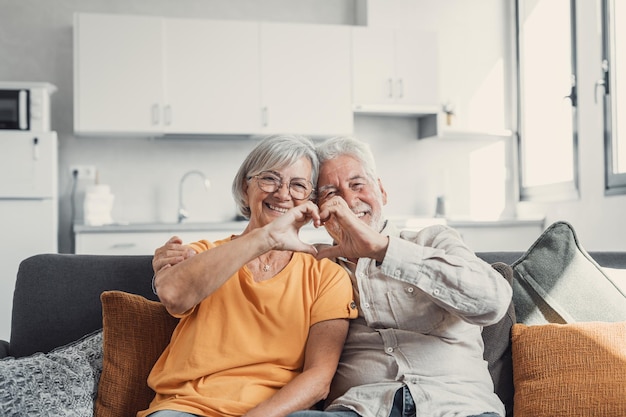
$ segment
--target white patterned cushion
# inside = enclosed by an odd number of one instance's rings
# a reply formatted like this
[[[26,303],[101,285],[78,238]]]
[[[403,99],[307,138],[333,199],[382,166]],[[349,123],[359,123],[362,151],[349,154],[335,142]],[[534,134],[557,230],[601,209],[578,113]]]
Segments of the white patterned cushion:
[[[88,417],[93,416],[93,408],[102,366],[102,330],[84,336],[79,340],[54,350],[46,354],[38,353],[22,358],[5,358],[0,360],[0,416],[6,417],[29,416],[65,416]]]

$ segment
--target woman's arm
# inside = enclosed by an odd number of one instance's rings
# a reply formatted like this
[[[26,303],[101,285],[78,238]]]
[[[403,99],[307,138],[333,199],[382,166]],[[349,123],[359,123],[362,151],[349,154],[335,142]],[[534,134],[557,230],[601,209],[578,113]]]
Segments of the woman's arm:
[[[174,265],[169,264],[164,266],[155,276],[154,285],[161,302],[171,314],[176,315],[185,313],[215,291],[239,269],[253,258],[270,250],[264,238],[262,229],[256,229],[251,232],[224,244],[198,254]]]
[[[170,313],[174,315],[183,314],[215,291],[244,265],[258,256],[271,250],[296,250],[316,254],[315,248],[311,245],[301,242],[298,237],[299,228],[311,220],[319,221],[317,208],[311,201],[295,207],[265,226],[247,231],[237,238],[211,249],[187,258],[184,262],[173,264],[169,263],[159,269],[155,276],[154,285],[160,300]],[[162,265],[161,261],[153,260],[153,267]],[[162,252],[157,249],[155,256]]]
[[[349,319],[333,319],[320,322],[311,326],[305,352],[305,360],[303,372],[286,385],[272,397],[256,406],[247,413],[244,417],[282,417],[292,412],[310,408],[320,401],[326,398],[329,392],[332,379],[336,370],[348,330],[349,324]]]

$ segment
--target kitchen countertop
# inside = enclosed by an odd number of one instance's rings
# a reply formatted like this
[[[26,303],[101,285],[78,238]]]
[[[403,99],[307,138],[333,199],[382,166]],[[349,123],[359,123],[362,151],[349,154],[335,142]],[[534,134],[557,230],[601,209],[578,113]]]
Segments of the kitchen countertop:
[[[73,229],[75,233],[113,233],[117,232],[121,233],[136,232],[166,232],[189,231],[230,231],[237,230],[242,231],[247,224],[247,221],[233,221],[211,222],[185,222],[181,223],[163,222],[129,223],[117,223],[99,226],[95,226],[80,224],[74,224]]]
[[[540,226],[543,228],[545,224],[545,217],[528,217],[526,218],[496,219],[492,220],[488,219],[455,218],[450,218],[447,220],[447,224],[452,227],[495,227],[499,226],[503,227],[528,226]]]
[[[231,220],[229,221],[203,222],[186,222],[180,223],[166,222],[120,223],[98,226],[93,226],[81,224],[74,224],[73,229],[75,233],[100,233],[167,232],[198,231],[242,231],[247,224],[247,220],[239,221]],[[545,226],[545,217],[531,217],[487,220],[483,219],[459,218],[450,218],[446,219],[412,216],[390,216],[390,221],[394,222],[399,228],[415,226],[423,226],[429,223],[446,223],[453,228],[462,227],[484,228],[493,227],[538,226],[542,228]],[[309,224],[304,227],[313,229],[313,226]]]

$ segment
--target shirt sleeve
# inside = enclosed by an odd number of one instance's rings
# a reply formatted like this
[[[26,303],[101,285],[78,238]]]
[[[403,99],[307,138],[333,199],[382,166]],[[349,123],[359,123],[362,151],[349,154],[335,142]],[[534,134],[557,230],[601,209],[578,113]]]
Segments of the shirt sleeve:
[[[476,256],[464,243],[456,231],[446,226],[437,225],[425,228],[418,232],[402,232],[400,237],[390,236],[386,255],[380,270],[388,277],[404,281],[417,287],[431,297],[434,303],[470,323],[484,326],[495,323],[505,315],[513,295],[510,284],[490,265]]]

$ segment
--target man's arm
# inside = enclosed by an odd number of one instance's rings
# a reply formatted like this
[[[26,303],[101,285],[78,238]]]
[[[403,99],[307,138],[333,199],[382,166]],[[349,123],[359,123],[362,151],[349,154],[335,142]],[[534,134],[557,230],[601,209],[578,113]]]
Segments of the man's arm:
[[[177,236],[173,236],[162,246],[155,250],[152,262],[153,269],[155,274],[167,265],[171,266],[177,264],[197,253],[188,245],[183,245],[182,239]]]
[[[463,241],[457,231],[447,226],[438,225],[428,227],[418,232],[402,232],[400,237],[392,237],[384,260],[380,267],[383,274],[393,279],[397,279],[414,285],[430,296],[435,303],[466,321],[478,325],[487,325],[495,323],[506,313],[512,297],[512,290],[510,285],[495,269],[478,257]]]

